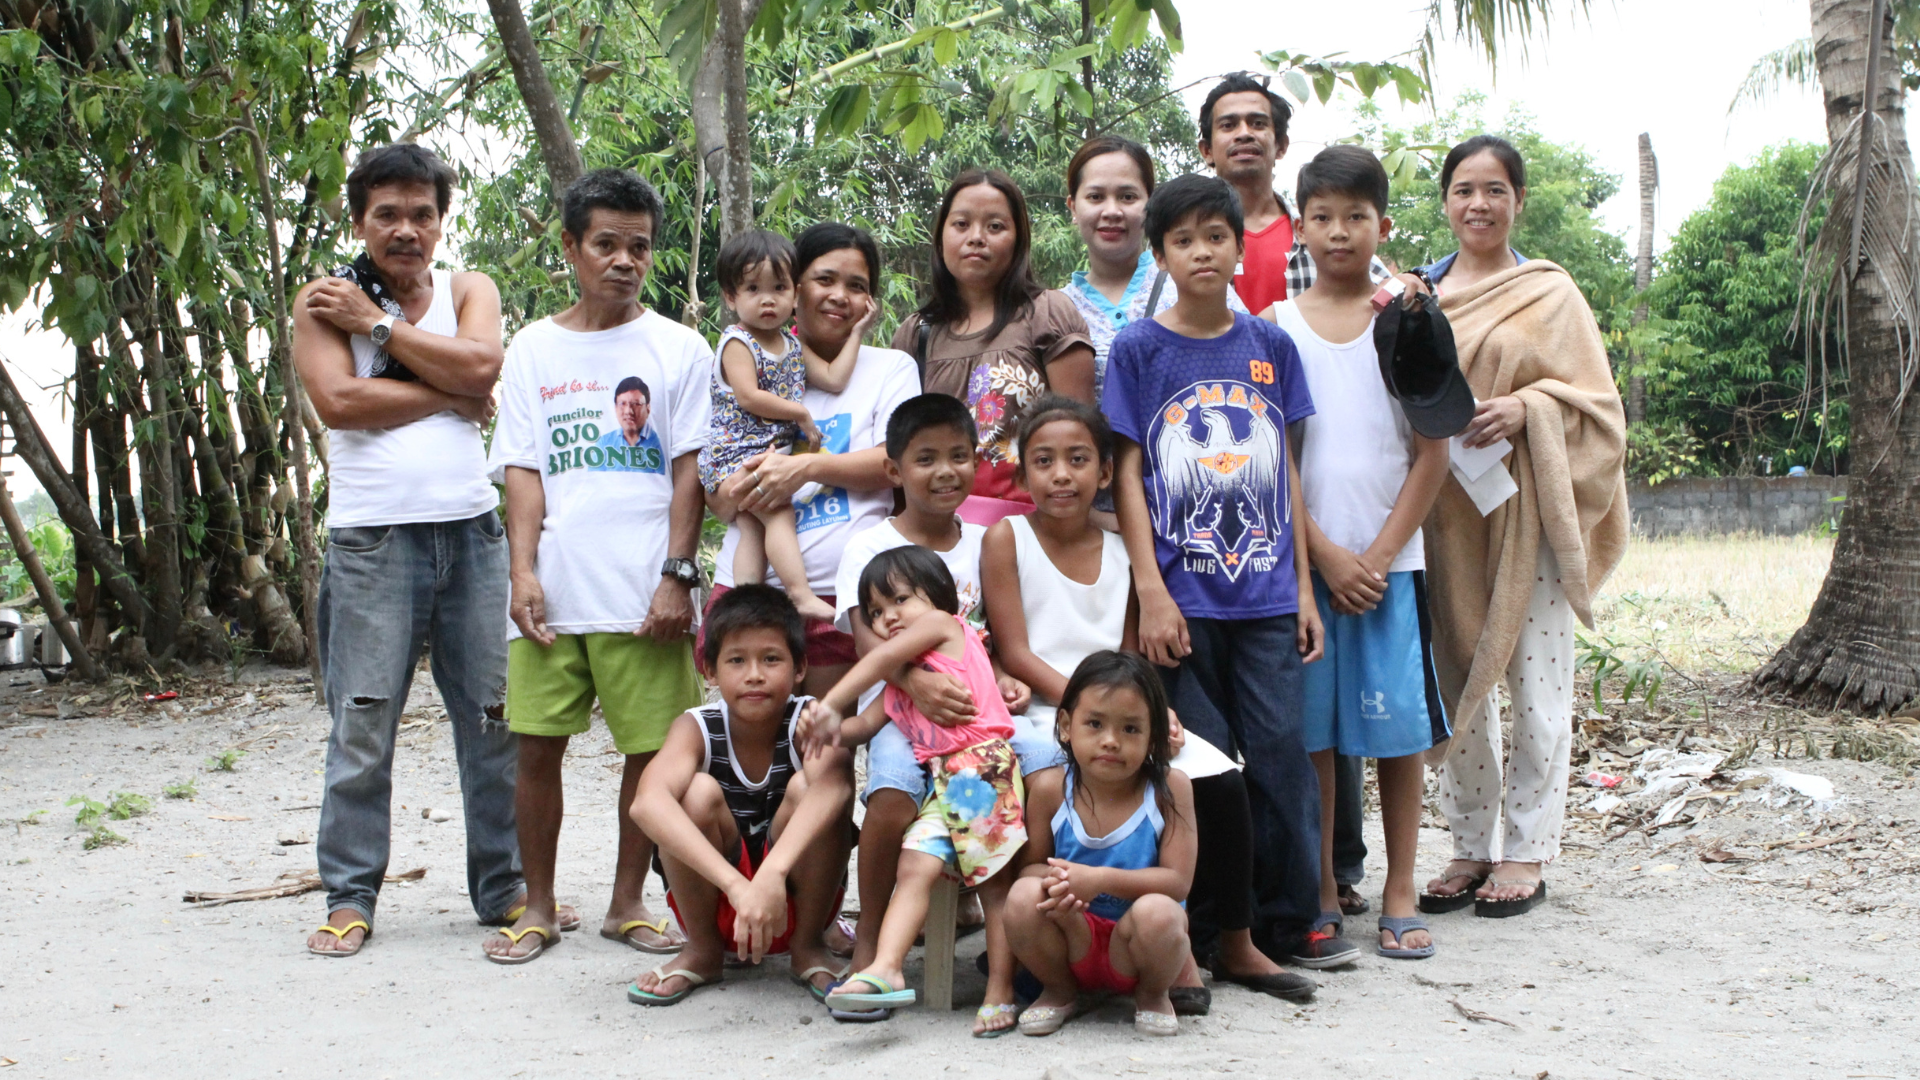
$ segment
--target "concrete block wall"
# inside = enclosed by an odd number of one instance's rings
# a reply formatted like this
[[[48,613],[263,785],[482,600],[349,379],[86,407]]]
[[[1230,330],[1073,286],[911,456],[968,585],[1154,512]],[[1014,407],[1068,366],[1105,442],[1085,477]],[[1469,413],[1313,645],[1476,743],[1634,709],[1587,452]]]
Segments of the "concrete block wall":
[[[1665,536],[1689,534],[1712,535],[1746,532],[1781,535],[1805,533],[1829,521],[1837,524],[1842,504],[1832,500],[1845,495],[1846,477],[1808,476],[1804,477],[1751,477],[1670,480],[1657,485],[1628,483],[1633,530],[1640,535]]]

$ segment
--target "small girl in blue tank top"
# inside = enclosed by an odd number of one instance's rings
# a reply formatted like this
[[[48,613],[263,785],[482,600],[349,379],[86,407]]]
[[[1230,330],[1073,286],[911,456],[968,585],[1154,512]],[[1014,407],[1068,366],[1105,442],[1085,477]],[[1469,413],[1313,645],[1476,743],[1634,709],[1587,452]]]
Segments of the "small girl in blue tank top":
[[[1178,1025],[1168,992],[1191,951],[1183,902],[1192,883],[1197,847],[1191,784],[1185,775],[1168,769],[1172,752],[1167,697],[1157,671],[1139,654],[1105,651],[1090,654],[1074,672],[1061,699],[1056,722],[1058,739],[1070,758],[1064,775],[1037,772],[1026,802],[1031,860],[1005,901],[1006,932],[1017,959],[1043,984],[1044,992],[1018,1019],[1022,1034],[1049,1035],[1068,1021],[1079,993],[1124,993],[1135,998],[1135,1030],[1148,1035],[1177,1035]]]

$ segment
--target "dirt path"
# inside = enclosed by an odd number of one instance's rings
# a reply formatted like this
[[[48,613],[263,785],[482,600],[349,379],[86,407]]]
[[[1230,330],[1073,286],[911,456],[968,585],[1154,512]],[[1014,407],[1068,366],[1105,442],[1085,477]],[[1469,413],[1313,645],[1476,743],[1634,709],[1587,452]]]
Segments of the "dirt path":
[[[1114,1002],[1049,1039],[969,1040],[966,1013],[907,1012],[885,1025],[839,1026],[785,977],[784,966],[730,972],[726,983],[671,1009],[637,1009],[621,992],[649,959],[594,936],[611,881],[617,763],[602,735],[582,739],[568,766],[570,817],[562,846],[561,897],[581,905],[588,927],[533,965],[508,969],[484,963],[466,892],[451,737],[425,679],[416,690],[397,756],[392,873],[425,867],[424,880],[386,886],[376,935],[360,957],[339,962],[306,955],[302,939],[323,914],[321,894],[201,909],[181,903],[184,891],[246,889],[311,867],[314,834],[327,721],[286,673],[253,672],[243,684],[203,681],[176,702],[150,706],[125,693],[0,685],[0,892],[10,916],[0,989],[0,1077],[500,1077],[644,1075],[783,1078],[843,1072],[852,1060],[875,1077],[938,1074],[1057,1078],[1212,1073],[1451,1077],[1899,1077],[1915,1075],[1919,971],[1911,952],[1920,788],[1888,766],[1833,760],[1749,761],[1831,780],[1836,798],[1818,805],[1768,782],[1691,800],[1667,827],[1606,838],[1651,815],[1624,803],[1620,813],[1578,818],[1568,854],[1551,869],[1552,901],[1528,917],[1498,922],[1459,913],[1435,920],[1441,955],[1423,964],[1368,958],[1354,970],[1323,973],[1318,998],[1301,1009],[1229,987],[1216,988],[1213,1015],[1184,1021],[1180,1038],[1156,1041],[1133,1035],[1126,1007]],[[148,814],[105,824],[128,841],[87,850],[66,798],[122,791],[152,798]],[[963,940],[959,1000],[977,1004],[983,984],[970,965],[978,938]],[[1423,878],[1445,861],[1447,836],[1431,828],[1422,835]],[[206,771],[209,756],[242,748],[233,772]],[[163,784],[194,779],[197,798],[163,799]],[[1370,941],[1372,918],[1350,922],[1348,936]],[[424,808],[451,808],[448,822],[423,820]]]

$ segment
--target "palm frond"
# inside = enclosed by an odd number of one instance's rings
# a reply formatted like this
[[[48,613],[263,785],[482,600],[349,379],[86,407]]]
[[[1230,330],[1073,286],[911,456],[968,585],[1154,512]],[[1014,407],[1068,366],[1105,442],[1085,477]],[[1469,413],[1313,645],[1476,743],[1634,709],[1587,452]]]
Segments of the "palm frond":
[[[1517,47],[1522,58],[1526,57],[1529,38],[1546,38],[1548,22],[1559,9],[1568,8],[1583,15],[1590,14],[1592,0],[1428,0],[1425,29],[1417,47],[1422,74],[1431,74],[1437,38],[1450,36],[1482,51],[1490,67],[1496,69],[1503,45]]]
[[[1744,104],[1761,104],[1785,84],[1805,88],[1817,86],[1817,76],[1812,37],[1806,37],[1764,55],[1755,62],[1728,106],[1729,116]]]
[[[1881,280],[1900,352],[1900,390],[1891,407],[1896,418],[1920,368],[1920,203],[1910,154],[1895,151],[1887,124],[1872,110],[1862,110],[1849,121],[1842,135],[1835,138],[1813,174],[1796,232],[1805,268],[1791,333],[1806,333],[1809,377],[1802,402],[1810,406],[1815,384],[1812,373],[1817,359],[1822,416],[1827,410],[1828,372],[1832,363],[1845,364],[1849,349],[1848,294],[1869,273]],[[1869,123],[1867,185],[1861,213],[1861,248],[1859,265],[1851,265],[1854,194],[1860,177],[1861,125]],[[1829,208],[1818,233],[1809,240],[1807,232],[1812,217],[1823,203]],[[1830,363],[1827,347],[1830,332],[1840,349]]]

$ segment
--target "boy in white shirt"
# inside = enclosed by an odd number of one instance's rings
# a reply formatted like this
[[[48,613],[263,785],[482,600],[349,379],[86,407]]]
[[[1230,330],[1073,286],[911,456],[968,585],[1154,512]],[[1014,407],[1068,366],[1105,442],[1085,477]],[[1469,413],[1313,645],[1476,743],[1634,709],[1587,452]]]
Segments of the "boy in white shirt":
[[[1319,271],[1316,282],[1295,298],[1272,305],[1264,316],[1286,330],[1298,350],[1316,411],[1306,422],[1298,453],[1314,592],[1326,630],[1324,659],[1305,670],[1305,738],[1320,777],[1323,823],[1334,820],[1334,754],[1376,758],[1388,862],[1377,953],[1397,960],[1432,956],[1432,936],[1415,912],[1414,866],[1424,789],[1423,753],[1448,733],[1433,674],[1425,607],[1424,550],[1420,529],[1447,474],[1448,442],[1418,435],[1385,385],[1374,343],[1374,283],[1368,270],[1378,245],[1389,233],[1387,174],[1372,152],[1347,144],[1324,150],[1302,169],[1297,189],[1302,237]],[[1321,922],[1339,923],[1340,907],[1332,859],[1333,829],[1322,828]]]
[[[661,222],[662,204],[651,186],[630,171],[602,168],[571,184],[563,200],[563,247],[576,276],[580,302],[517,333],[507,353],[500,416],[490,452],[495,478],[506,483],[512,621],[506,702],[510,729],[521,736],[516,801],[529,904],[521,918],[483,946],[490,961],[525,964],[557,940],[553,883],[562,812],[561,763],[570,736],[586,732],[596,697],[618,750],[625,755],[620,807],[631,806],[641,772],[663,743],[674,719],[703,700],[691,649],[692,590],[699,582],[696,554],[704,506],[696,461],[709,427],[712,352],[700,334],[639,304]],[[641,897],[653,844],[623,812],[612,901],[600,934],[646,952],[674,953],[684,944],[665,919],[652,919]]]

